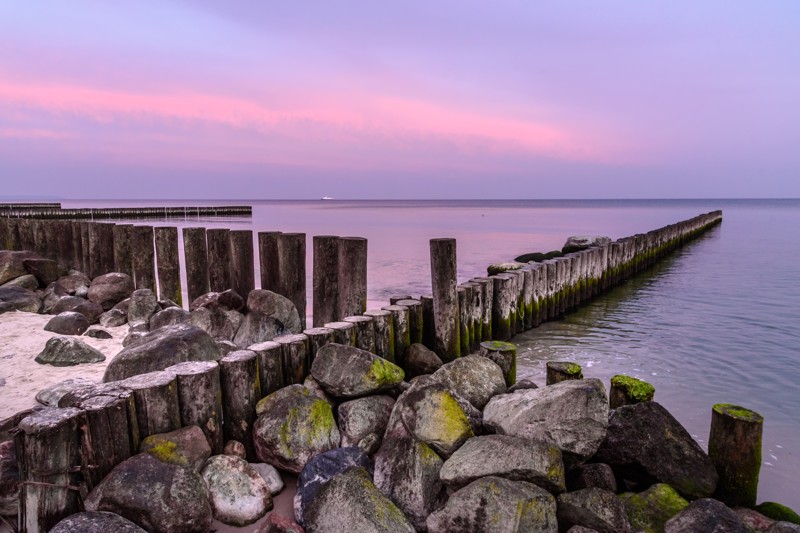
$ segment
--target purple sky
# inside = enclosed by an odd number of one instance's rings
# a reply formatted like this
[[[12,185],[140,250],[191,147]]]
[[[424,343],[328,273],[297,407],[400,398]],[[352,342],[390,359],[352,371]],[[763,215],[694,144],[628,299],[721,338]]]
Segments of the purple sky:
[[[418,198],[800,197],[800,4],[796,0],[675,2],[452,0],[388,2],[342,0],[337,2],[87,1],[41,3],[10,0],[0,6],[0,197],[132,198]]]

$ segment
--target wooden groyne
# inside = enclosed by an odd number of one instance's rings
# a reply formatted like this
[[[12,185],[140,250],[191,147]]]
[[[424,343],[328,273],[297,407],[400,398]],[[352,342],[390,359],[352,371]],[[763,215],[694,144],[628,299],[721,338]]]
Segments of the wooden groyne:
[[[15,211],[44,210],[61,209],[61,203],[0,203],[0,211],[4,213],[6,212]]]
[[[95,208],[61,209],[60,204],[0,204],[0,216],[7,218],[22,218],[51,220],[55,219],[66,220],[102,220],[125,219],[185,219],[201,217],[243,217],[252,216],[252,206],[245,206],[165,207]]]

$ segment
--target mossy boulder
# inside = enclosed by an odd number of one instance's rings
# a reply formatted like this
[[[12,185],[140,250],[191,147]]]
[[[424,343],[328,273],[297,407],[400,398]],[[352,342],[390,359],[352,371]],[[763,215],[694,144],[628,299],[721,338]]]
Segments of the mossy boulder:
[[[566,254],[587,249],[593,247],[597,247],[607,245],[611,243],[611,239],[606,236],[570,236],[562,247],[562,253]]]
[[[519,262],[513,261],[515,262],[508,262],[498,263],[492,264],[487,267],[487,272],[489,276],[494,275],[509,271],[518,270],[522,268],[525,263]]]
[[[591,528],[601,533],[627,533],[631,531],[631,527],[627,517],[623,502],[614,493],[598,488],[588,488],[559,495],[557,500],[558,506],[557,514],[560,527],[566,529],[575,525]]]
[[[311,367],[311,375],[318,382],[325,392],[335,397],[348,398],[363,396],[393,389],[404,380],[404,372],[400,367],[367,351],[351,346],[332,343],[324,346],[318,350]]]
[[[141,443],[139,449],[140,453],[147,453],[163,462],[200,471],[204,463],[211,455],[211,449],[205,435],[199,427],[192,425],[171,432],[147,436]]]
[[[643,492],[634,494],[624,500],[627,516],[632,526],[647,533],[663,533],[666,522],[689,505],[688,501],[679,495],[673,488],[666,484],[660,483],[652,486]]]
[[[477,409],[482,410],[492,397],[506,392],[506,382],[502,369],[495,362],[488,358],[476,355],[466,356],[445,364],[432,374],[432,378],[471,403]]]
[[[779,503],[773,502],[763,502],[755,507],[755,510],[764,515],[775,520],[789,522],[800,525],[800,515],[792,509]]]
[[[283,388],[263,398],[256,407],[258,417],[254,425],[253,434],[256,456],[262,461],[292,472],[299,473],[310,459],[317,454],[339,447],[340,435],[330,404],[315,395],[307,388],[300,385],[292,385]]]
[[[729,533],[751,533],[751,531],[734,511],[718,500],[707,498],[703,498],[692,502],[686,507],[666,522],[664,529],[665,533],[706,533],[710,532]]]
[[[43,350],[39,353],[35,359],[37,363],[55,366],[73,366],[81,364],[104,362],[106,357],[98,350],[71,336],[54,336],[47,341]]]

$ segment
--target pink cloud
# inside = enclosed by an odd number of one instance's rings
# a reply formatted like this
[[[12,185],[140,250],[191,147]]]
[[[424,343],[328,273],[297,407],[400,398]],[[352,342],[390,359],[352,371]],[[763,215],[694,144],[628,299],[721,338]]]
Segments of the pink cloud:
[[[9,139],[20,139],[33,140],[38,139],[42,140],[67,139],[76,137],[75,133],[45,129],[17,128],[0,128],[0,138]]]

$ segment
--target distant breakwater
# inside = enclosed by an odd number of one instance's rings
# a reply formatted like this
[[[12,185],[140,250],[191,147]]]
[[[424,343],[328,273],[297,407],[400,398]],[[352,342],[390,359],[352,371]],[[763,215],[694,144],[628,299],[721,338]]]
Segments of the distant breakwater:
[[[16,218],[52,220],[100,220],[123,219],[173,219],[177,218],[233,216],[238,217],[252,216],[252,206],[209,206],[145,207],[61,209],[60,204],[0,204],[0,216],[11,219]]]

